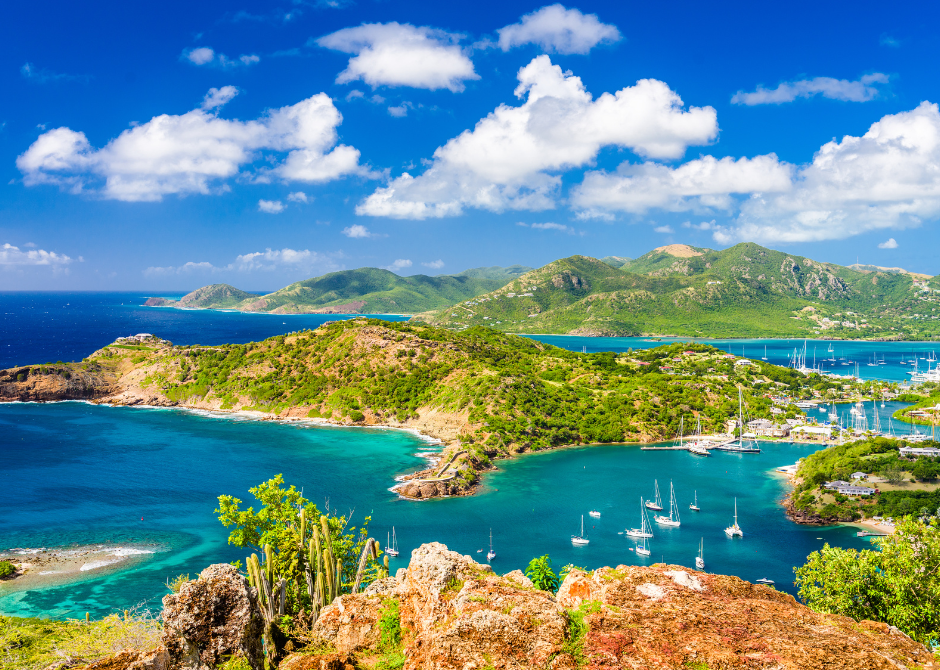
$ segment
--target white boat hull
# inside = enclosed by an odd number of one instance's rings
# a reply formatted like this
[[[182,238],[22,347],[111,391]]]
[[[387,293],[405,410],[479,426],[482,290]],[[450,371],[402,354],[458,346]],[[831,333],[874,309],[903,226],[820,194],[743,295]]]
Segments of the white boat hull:
[[[743,533],[740,529],[736,529],[731,527],[725,529],[725,532],[728,537],[743,537]]]
[[[399,551],[395,549],[389,548],[387,547],[384,552],[390,556],[397,556],[399,555]]]
[[[594,518],[600,518],[602,513],[593,511],[591,512],[589,512],[589,516],[593,517]]]
[[[700,508],[697,506],[693,504],[690,504],[689,508],[694,511],[700,511]]]
[[[640,547],[636,548],[635,553],[642,556],[649,556],[651,552],[650,551],[649,549],[639,548]]]
[[[589,540],[584,538],[576,537],[572,537],[571,541],[573,545],[580,546],[589,544]]]
[[[705,565],[704,560],[701,558],[697,557],[695,562],[696,566],[696,568],[700,570],[704,569]]]
[[[652,533],[644,532],[643,530],[633,529],[628,530],[624,533],[630,537],[641,538],[651,538],[653,537]]]
[[[675,527],[680,527],[680,521],[674,520],[667,517],[656,516],[654,519],[658,524],[666,526]]]
[[[496,557],[496,553],[494,552],[489,552],[487,555],[487,560],[491,560],[495,558]]]
[[[662,511],[663,507],[654,503],[650,502],[646,502],[645,505],[648,509],[656,511]]]

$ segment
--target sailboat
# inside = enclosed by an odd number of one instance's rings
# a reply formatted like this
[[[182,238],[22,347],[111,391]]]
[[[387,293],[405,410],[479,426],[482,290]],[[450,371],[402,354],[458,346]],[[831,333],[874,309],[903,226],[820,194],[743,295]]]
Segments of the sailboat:
[[[399,552],[397,544],[397,539],[395,535],[395,530],[393,526],[391,536],[391,540],[387,537],[387,545],[384,552],[390,556],[398,556]]]
[[[703,555],[703,537],[700,541],[700,546],[699,553],[695,560],[696,568],[700,570],[704,569],[705,565]]]
[[[697,504],[697,491],[695,491],[694,496],[694,502],[690,504],[689,508],[694,511],[700,511],[700,509]]]
[[[490,529],[490,541],[489,550],[487,553],[487,560],[489,561],[493,560],[496,556],[494,549],[493,551],[492,529]]]
[[[703,456],[710,456],[708,449],[711,445],[711,444],[701,438],[701,426],[700,417],[696,417],[696,430],[692,440],[686,444],[688,451],[693,454]]]
[[[654,480],[655,494],[655,499],[652,501],[646,501],[645,504],[646,508],[656,511],[662,511],[663,509],[659,490],[658,485],[658,480]]]
[[[579,536],[571,535],[571,541],[573,545],[580,546],[586,545],[589,543],[589,539],[586,538],[584,534],[583,515],[581,517],[581,532]]]
[[[835,362],[834,350],[832,344],[830,344],[828,348],[829,358],[828,360],[831,362]]]
[[[642,496],[640,498],[641,524],[641,528],[637,529],[633,528],[625,531],[625,534],[631,537],[638,538],[645,538],[652,537],[651,529],[646,512],[644,508]]]
[[[674,527],[680,527],[680,522],[673,484],[670,481],[670,515],[667,517],[663,515],[658,515],[653,518],[658,524]]]
[[[734,524],[726,528],[725,527],[725,532],[728,537],[743,537],[743,532],[737,522],[737,518],[736,497],[735,500]]]
[[[646,537],[643,537],[641,542],[637,545],[635,549],[635,553],[642,556],[649,556],[651,552],[650,551]]]
[[[765,344],[765,350],[764,355],[761,359],[765,361],[768,360],[767,355],[767,347]]]
[[[743,396],[741,388],[739,385],[739,407],[738,424],[740,427],[740,436],[736,443],[732,442],[719,445],[712,447],[717,450],[741,453],[760,453],[760,448],[755,441],[745,445],[744,438],[744,433]]]

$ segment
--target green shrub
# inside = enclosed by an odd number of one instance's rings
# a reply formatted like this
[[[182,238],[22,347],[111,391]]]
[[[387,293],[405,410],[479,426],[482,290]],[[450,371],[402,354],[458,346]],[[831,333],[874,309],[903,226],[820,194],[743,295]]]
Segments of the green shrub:
[[[14,574],[16,570],[14,566],[10,561],[5,560],[0,562],[0,578],[5,578],[10,576]]]
[[[359,422],[364,421],[365,415],[361,411],[357,410],[351,410],[349,413],[349,418],[354,422]]]
[[[541,557],[533,558],[528,565],[525,571],[526,576],[531,580],[536,588],[553,593],[558,589],[559,583],[558,577],[552,568],[550,556],[546,554]]]

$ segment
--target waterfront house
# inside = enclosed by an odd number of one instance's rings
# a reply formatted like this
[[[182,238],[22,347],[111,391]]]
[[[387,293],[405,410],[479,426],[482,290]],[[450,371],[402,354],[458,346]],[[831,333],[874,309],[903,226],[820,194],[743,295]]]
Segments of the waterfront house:
[[[866,473],[860,472],[856,472],[851,475],[852,480],[862,480],[867,479],[868,475]]]
[[[770,431],[770,435],[773,437],[786,437],[790,435],[791,429],[789,425],[785,423],[781,424],[775,424]]]
[[[838,489],[838,492],[844,495],[869,496],[873,495],[876,491],[876,489],[859,486],[846,486]]]
[[[842,480],[836,480],[834,481],[825,483],[823,488],[834,490],[851,485],[850,483]]]
[[[935,457],[940,457],[940,448],[930,447],[901,447],[899,450],[901,456],[908,457],[916,457],[920,456]]]

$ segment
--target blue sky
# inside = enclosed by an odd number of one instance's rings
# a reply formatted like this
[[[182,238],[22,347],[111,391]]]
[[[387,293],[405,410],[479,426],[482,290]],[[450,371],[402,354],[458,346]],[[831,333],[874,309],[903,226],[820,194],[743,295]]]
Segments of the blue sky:
[[[261,291],[334,270],[376,265],[404,274],[456,273],[470,267],[518,264],[536,266],[573,254],[634,256],[671,242],[722,249],[742,240],[837,263],[865,262],[937,274],[940,207],[939,21],[933,3],[797,2],[757,7],[752,3],[583,2],[558,5],[514,2],[337,2],[190,3],[9,6],[0,32],[0,289],[186,290],[217,281]]]

